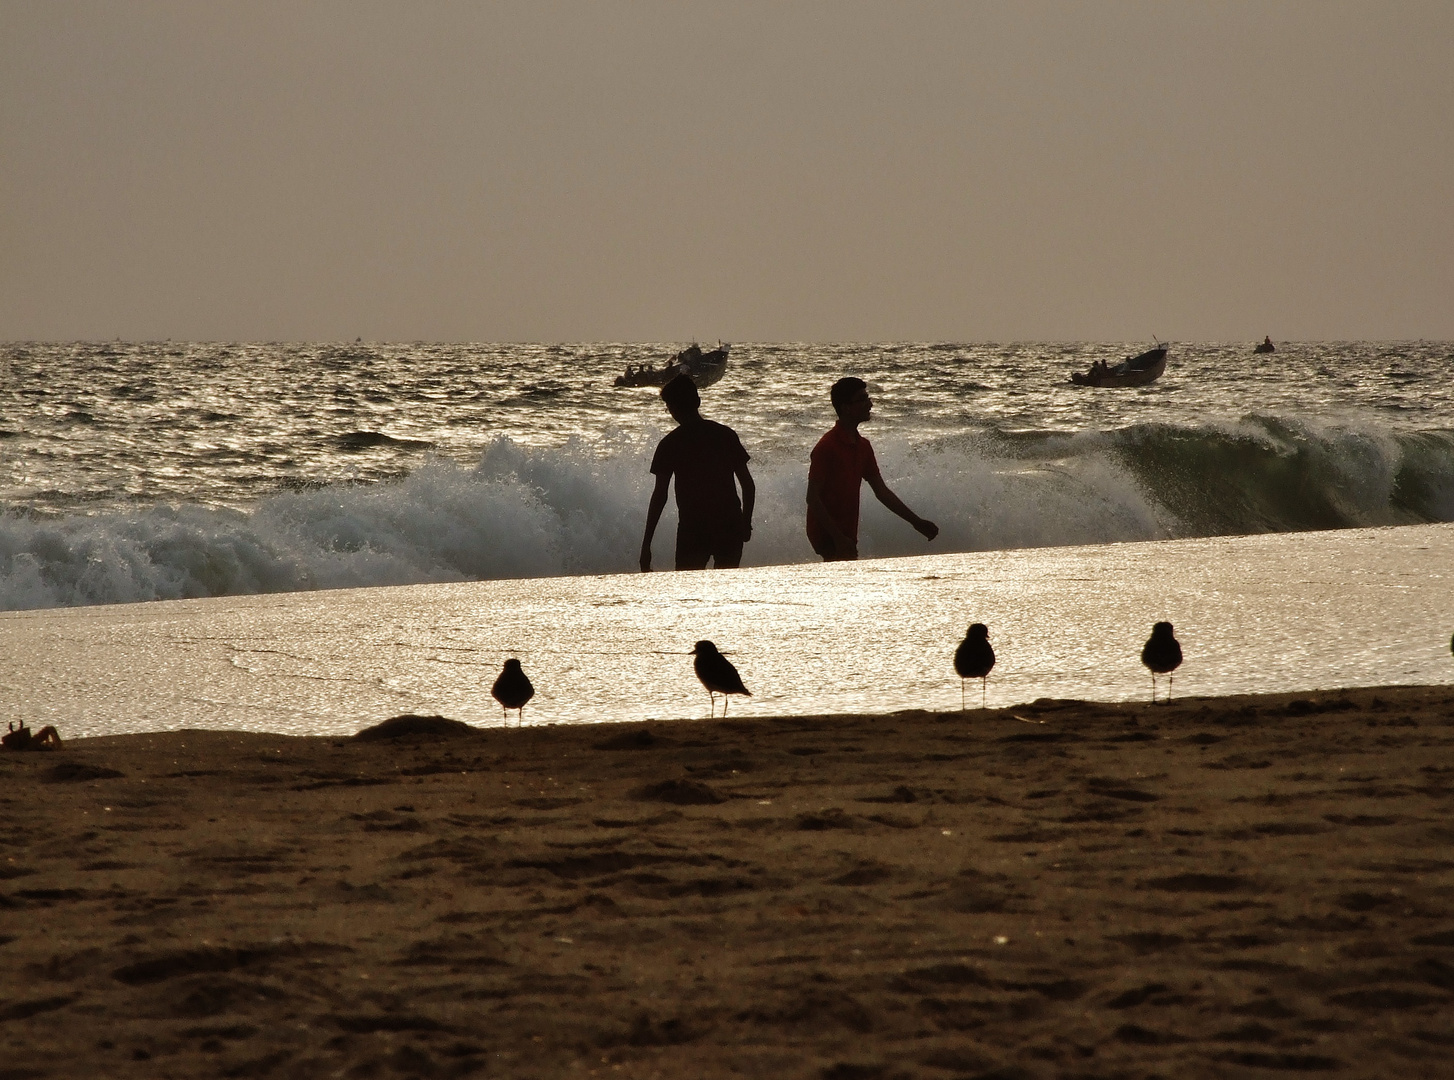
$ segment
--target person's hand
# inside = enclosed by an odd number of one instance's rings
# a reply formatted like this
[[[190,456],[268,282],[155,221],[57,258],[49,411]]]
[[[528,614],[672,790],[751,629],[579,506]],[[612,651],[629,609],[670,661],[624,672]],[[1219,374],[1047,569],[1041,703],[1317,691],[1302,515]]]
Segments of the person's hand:
[[[640,555],[639,563],[641,572],[652,572],[652,553],[649,545],[643,545]]]
[[[938,526],[934,523],[925,519],[919,518],[914,523],[914,528],[928,540],[932,541],[936,538],[939,532]]]
[[[741,535],[741,539],[743,543],[749,542],[752,537],[753,527],[750,520],[742,522]]]

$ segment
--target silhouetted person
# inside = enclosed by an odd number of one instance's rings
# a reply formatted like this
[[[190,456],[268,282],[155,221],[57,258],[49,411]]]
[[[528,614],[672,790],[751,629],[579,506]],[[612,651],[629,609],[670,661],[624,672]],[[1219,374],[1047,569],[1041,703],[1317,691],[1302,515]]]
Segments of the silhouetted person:
[[[718,692],[724,695],[724,719],[727,711],[728,695],[735,694],[750,696],[734,666],[718,650],[711,640],[701,640],[696,643],[691,654],[695,656],[694,669],[699,679],[711,696],[711,713],[715,716],[715,696]]]
[[[674,475],[678,515],[675,562],[676,570],[704,569],[710,559],[717,568],[740,566],[743,544],[751,538],[755,485],[747,467],[749,457],[733,429],[701,417],[698,389],[688,376],[679,375],[663,386],[660,395],[678,426],[658,443],[650,469],[657,479],[650,501],[640,555],[640,568],[644,573],[652,569],[651,543]],[[741,486],[740,502],[736,484]]]
[[[885,484],[869,441],[858,433],[858,426],[871,418],[872,403],[863,380],[847,376],[834,384],[829,394],[838,418],[833,428],[820,439],[811,453],[807,495],[807,534],[813,548],[826,562],[858,559],[858,535],[861,481],[867,480],[878,500],[931,541],[939,534],[937,525],[916,515]]]
[[[1182,651],[1179,643],[1174,636],[1172,623],[1164,621],[1154,623],[1151,635],[1143,648],[1141,656],[1143,664],[1149,669],[1152,675],[1152,703],[1156,702],[1156,674],[1168,674],[1168,692],[1166,701],[1170,701],[1173,672],[1182,663]]]
[[[534,686],[525,674],[518,659],[510,658],[505,661],[502,671],[493,684],[492,695],[502,706],[508,719],[508,709],[514,708],[518,710],[518,718],[523,723],[523,706],[534,696]]]
[[[954,669],[961,678],[962,703],[960,709],[965,710],[964,689],[964,679],[977,678],[982,679],[982,708],[985,708],[987,676],[995,664],[995,653],[987,638],[987,627],[982,622],[969,625],[966,636],[956,650],[954,657]]]

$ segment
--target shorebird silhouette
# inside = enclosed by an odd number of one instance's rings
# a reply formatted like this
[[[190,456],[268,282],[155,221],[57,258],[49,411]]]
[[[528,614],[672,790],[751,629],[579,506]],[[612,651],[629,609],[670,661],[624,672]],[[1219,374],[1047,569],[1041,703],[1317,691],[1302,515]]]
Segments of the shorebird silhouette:
[[[961,711],[965,711],[964,680],[977,677],[982,680],[982,710],[985,706],[986,684],[987,676],[995,664],[995,653],[987,638],[987,627],[982,622],[969,625],[966,636],[957,648],[954,657],[954,669],[961,678]]]
[[[534,696],[534,688],[529,678],[525,675],[518,659],[510,658],[505,661],[502,671],[493,684],[492,695],[503,707],[505,717],[508,718],[508,710],[513,707],[519,711],[517,717],[523,724],[523,706]]]
[[[715,717],[715,694],[721,692],[724,696],[724,719],[727,711],[728,695],[735,694],[750,696],[734,666],[718,650],[711,640],[699,640],[691,653],[695,656],[694,669],[698,678],[711,696],[711,713]]]
[[[1152,703],[1156,702],[1156,674],[1168,674],[1168,691],[1166,700],[1170,701],[1173,672],[1182,663],[1182,650],[1175,636],[1171,622],[1162,621],[1154,624],[1152,632],[1142,651],[1141,658],[1144,665],[1150,670],[1152,678]]]

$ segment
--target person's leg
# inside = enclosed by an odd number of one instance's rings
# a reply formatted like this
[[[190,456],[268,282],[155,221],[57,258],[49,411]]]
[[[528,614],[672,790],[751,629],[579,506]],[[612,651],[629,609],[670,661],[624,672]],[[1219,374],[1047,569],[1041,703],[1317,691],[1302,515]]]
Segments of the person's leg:
[[[811,541],[814,550],[825,562],[838,561],[850,561],[857,557],[850,555],[839,555],[832,540],[826,537],[818,541]]]
[[[692,532],[682,530],[679,526],[677,534],[675,554],[675,567],[678,571],[689,570],[704,570],[712,553],[710,544],[706,538],[697,535]]]
[[[718,568],[736,568],[740,567],[744,544],[741,539],[723,539],[713,546],[714,566]]]

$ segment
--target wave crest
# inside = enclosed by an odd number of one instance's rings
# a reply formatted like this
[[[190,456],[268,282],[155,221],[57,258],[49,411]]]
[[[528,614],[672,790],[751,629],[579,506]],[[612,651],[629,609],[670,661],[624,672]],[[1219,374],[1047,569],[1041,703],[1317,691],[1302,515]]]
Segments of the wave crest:
[[[499,439],[472,469],[436,458],[395,483],[341,484],[271,495],[246,512],[187,505],[51,517],[15,514],[0,517],[0,610],[443,581],[626,572],[634,569],[650,486],[649,450],[634,442],[605,440],[542,450]],[[864,557],[1446,521],[1454,520],[1454,431],[1397,434],[1252,416],[1238,423],[1196,427],[1154,424],[1071,435],[989,430],[915,447],[886,438],[874,440],[885,477],[907,504],[941,525],[941,537],[930,547],[865,493],[860,549]],[[806,447],[800,455],[768,452],[755,456],[751,467],[758,485],[756,531],[745,560],[756,565],[813,560],[803,532]],[[675,511],[669,506],[657,535],[657,565],[669,565]]]

